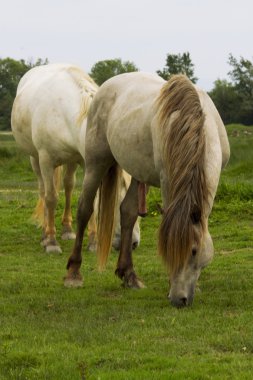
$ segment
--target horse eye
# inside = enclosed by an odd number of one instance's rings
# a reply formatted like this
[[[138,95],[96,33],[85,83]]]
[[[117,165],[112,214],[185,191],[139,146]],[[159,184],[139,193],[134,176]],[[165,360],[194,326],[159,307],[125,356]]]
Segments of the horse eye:
[[[192,211],[191,215],[191,219],[193,224],[198,224],[201,220],[201,211],[198,206],[195,205]]]
[[[192,213],[191,218],[193,224],[198,224],[200,222],[201,218],[201,214],[199,213]]]
[[[196,256],[197,252],[198,251],[194,248],[193,250],[192,248],[192,256]]]

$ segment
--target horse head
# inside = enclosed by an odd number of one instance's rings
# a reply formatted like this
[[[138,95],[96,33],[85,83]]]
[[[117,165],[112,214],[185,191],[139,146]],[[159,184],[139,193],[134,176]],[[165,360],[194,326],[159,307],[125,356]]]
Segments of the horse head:
[[[193,225],[193,234],[195,237],[193,240],[188,257],[188,258],[182,267],[180,267],[175,271],[170,273],[170,290],[168,296],[168,298],[173,306],[180,307],[188,306],[192,304],[198,279],[202,269],[206,267],[212,259],[214,252],[212,239],[207,229],[202,232],[202,227],[197,223]]]

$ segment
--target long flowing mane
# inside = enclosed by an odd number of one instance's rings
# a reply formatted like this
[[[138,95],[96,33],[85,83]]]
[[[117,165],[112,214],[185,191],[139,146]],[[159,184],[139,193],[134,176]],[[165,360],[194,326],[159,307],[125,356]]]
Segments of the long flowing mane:
[[[82,97],[82,101],[80,110],[79,114],[77,118],[77,125],[81,125],[83,121],[87,115],[89,109],[94,96],[97,91],[98,87],[97,85],[90,76],[83,71],[77,67],[73,66],[69,66],[67,70],[73,80],[80,89],[80,90]]]
[[[205,155],[205,134],[203,126],[205,118],[196,89],[190,80],[185,75],[175,75],[164,85],[161,91],[156,103],[158,111],[159,128],[161,128],[163,155],[164,164],[167,172],[168,182],[169,183],[167,209],[164,213],[163,219],[160,227],[158,249],[165,263],[172,274],[176,274],[188,261],[191,254],[193,243],[198,247],[201,243],[201,237],[204,227],[204,206],[207,199],[208,190],[206,181],[204,165]],[[194,224],[199,226],[199,234],[195,234],[193,226]]]

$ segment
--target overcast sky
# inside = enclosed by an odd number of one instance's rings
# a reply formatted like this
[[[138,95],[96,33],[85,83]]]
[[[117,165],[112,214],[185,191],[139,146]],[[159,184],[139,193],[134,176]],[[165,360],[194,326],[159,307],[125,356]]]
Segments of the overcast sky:
[[[176,54],[188,51],[195,66],[195,76],[199,77],[198,85],[207,90],[211,90],[214,80],[226,78],[230,67],[227,63],[230,52],[238,59],[242,57],[253,60],[253,0],[39,0],[0,0],[0,58],[10,57],[16,59],[35,60],[39,58],[48,58],[49,62],[63,62],[79,64],[88,73],[94,63],[100,60],[117,58],[134,62],[139,69],[143,71],[153,72],[164,67],[167,53]]]

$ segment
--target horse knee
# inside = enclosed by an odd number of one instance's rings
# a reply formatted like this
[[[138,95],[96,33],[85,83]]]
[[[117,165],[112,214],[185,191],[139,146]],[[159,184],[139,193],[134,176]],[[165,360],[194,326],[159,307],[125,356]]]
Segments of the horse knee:
[[[57,204],[58,197],[56,192],[51,192],[53,193],[49,193],[45,194],[45,201],[47,208],[56,208],[56,204]]]

